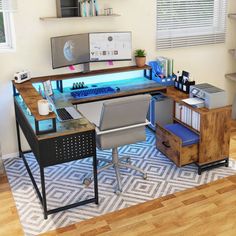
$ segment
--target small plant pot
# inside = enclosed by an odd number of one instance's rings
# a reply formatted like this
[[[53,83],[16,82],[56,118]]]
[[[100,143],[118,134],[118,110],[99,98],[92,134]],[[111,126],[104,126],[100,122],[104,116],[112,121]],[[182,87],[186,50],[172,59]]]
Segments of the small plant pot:
[[[135,57],[135,60],[137,67],[144,67],[146,62],[146,57]]]

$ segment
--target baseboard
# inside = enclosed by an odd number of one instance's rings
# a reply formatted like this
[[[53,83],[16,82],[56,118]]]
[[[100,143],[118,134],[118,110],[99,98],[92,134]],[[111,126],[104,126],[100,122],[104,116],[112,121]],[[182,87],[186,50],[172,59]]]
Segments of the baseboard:
[[[2,155],[2,159],[8,159],[12,158],[19,157],[19,152],[14,152],[16,153],[13,153]]]

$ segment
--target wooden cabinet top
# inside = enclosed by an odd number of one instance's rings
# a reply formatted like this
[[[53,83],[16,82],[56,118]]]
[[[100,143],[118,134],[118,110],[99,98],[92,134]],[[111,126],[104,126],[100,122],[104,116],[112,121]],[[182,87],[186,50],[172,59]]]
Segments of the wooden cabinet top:
[[[199,114],[204,114],[214,112],[219,112],[226,109],[232,109],[232,106],[230,105],[219,108],[212,109],[204,108],[195,108],[182,101],[184,99],[189,98],[189,94],[186,94],[178,90],[173,87],[168,87],[167,90],[166,95],[174,100],[174,101],[186,106],[195,111],[201,113]]]

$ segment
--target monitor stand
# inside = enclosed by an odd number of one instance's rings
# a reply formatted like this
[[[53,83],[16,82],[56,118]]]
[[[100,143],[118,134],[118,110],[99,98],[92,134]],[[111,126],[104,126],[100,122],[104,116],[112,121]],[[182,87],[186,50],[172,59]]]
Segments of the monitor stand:
[[[89,63],[84,63],[83,66],[83,71],[81,72],[85,73],[90,72],[90,63],[88,62]]]

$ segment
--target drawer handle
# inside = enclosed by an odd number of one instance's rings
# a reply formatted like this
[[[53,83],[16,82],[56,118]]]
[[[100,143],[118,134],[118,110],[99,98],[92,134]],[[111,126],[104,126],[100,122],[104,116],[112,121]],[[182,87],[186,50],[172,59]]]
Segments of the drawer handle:
[[[167,142],[163,141],[162,143],[166,148],[170,148],[171,147],[169,143],[170,142]]]

